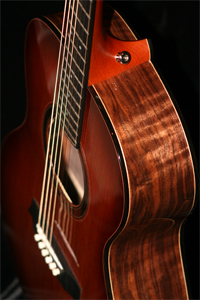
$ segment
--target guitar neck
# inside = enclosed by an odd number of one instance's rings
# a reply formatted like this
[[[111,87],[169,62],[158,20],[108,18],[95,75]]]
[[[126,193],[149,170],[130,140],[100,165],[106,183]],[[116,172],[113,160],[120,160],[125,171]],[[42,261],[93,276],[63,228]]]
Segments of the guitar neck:
[[[72,144],[77,148],[79,148],[80,144],[81,135],[87,88],[89,69],[90,58],[92,39],[92,34],[94,21],[95,3],[93,0],[87,1],[79,0],[81,1],[69,1],[63,21],[63,26],[62,33],[64,37],[62,41],[62,56],[60,70],[60,82],[57,103],[57,116],[61,121],[62,127]]]

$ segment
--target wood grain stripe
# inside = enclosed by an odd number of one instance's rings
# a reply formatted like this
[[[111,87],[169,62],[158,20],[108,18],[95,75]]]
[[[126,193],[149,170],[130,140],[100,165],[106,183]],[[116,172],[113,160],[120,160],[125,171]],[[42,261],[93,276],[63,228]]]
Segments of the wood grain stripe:
[[[169,96],[151,62],[147,62],[99,84],[94,86],[100,96],[111,119],[120,143],[125,159],[129,181],[130,207],[127,223],[121,234],[113,243],[110,250],[110,268],[114,299],[187,299],[187,292],[181,258],[179,235],[181,223],[190,211],[193,205],[195,186],[193,164],[184,131],[174,106]]]

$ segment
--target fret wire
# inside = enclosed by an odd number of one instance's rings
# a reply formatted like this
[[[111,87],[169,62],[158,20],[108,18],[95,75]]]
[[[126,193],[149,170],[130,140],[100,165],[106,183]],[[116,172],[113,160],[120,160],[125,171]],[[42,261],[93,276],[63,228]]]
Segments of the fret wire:
[[[89,19],[88,26],[87,30],[89,31],[90,20]],[[90,3],[90,9],[89,14],[91,14],[91,10],[92,6]],[[92,1],[91,0],[91,2],[92,2]]]
[[[66,73],[65,79],[70,80],[70,81],[73,80],[74,84],[76,84],[76,82],[74,82],[74,79],[78,80],[79,85],[78,83],[79,88],[78,89],[81,87],[83,88],[83,80],[84,78],[77,67],[76,64],[73,63],[72,66],[71,70],[69,70],[69,64],[67,64],[67,70],[66,68],[64,69],[63,67],[63,71],[64,75]],[[74,73],[72,74],[77,74],[75,75],[76,77],[76,78],[74,77],[73,79],[73,75],[69,77],[69,73],[70,71]],[[82,84],[81,82],[82,80]],[[62,75],[63,77],[63,74]]]
[[[83,42],[81,38],[78,34],[77,32],[75,33],[77,37],[79,40],[79,42],[80,40],[82,44],[87,51],[87,45]]]
[[[82,88],[83,88],[83,84],[82,83],[75,74],[76,73],[72,70],[74,69],[69,70],[73,73],[74,77]],[[66,75],[69,81],[70,80],[71,81],[70,77],[69,79],[69,74],[67,74],[67,70],[63,68],[63,70],[64,70]],[[74,59],[73,60],[74,62]]]
[[[77,134],[78,136],[78,134],[73,126],[70,122],[69,119],[65,118],[65,120],[62,119],[62,115],[60,116],[60,114],[58,114],[59,117],[61,117],[61,123],[62,122],[64,126],[62,127],[66,127],[67,126],[66,121],[68,124],[74,132],[76,136]],[[79,126],[76,126],[76,130],[78,127]]]
[[[79,2],[79,6],[81,6],[81,8],[87,17],[88,19],[92,19],[90,17],[83,6],[81,2]]]
[[[68,109],[66,109],[66,113],[67,112],[69,116],[72,120],[75,125],[77,125],[78,128],[79,125],[79,119],[77,123],[76,121],[73,117]],[[64,113],[62,109],[61,115],[62,117],[62,113],[65,117],[65,111]],[[59,104],[59,106],[61,112],[61,107]],[[60,115],[60,112],[59,113]]]
[[[85,59],[82,57],[85,57],[86,51],[87,49],[84,47],[82,47],[83,42],[82,40],[80,41],[82,42],[80,46],[79,40],[76,36],[75,39],[73,46],[71,41],[70,40],[70,45],[69,49],[67,49],[65,50],[70,52],[72,49],[73,48],[75,49],[77,53],[85,63],[86,63]],[[67,35],[67,42],[69,38],[69,35]],[[77,45],[78,47],[75,46]]]
[[[72,134],[70,135],[75,139],[78,135],[78,134],[72,126],[68,120],[67,121],[67,122],[70,127],[67,127],[67,125],[61,118],[62,128],[64,128],[65,131],[65,129]],[[75,137],[73,136],[71,135],[75,135]]]
[[[77,143],[76,137],[78,137],[78,129],[80,121],[80,111],[82,107],[82,93],[84,88],[83,84],[85,76],[86,62],[86,52],[88,44],[89,29],[90,21],[91,17],[87,18],[91,13],[92,1],[88,1],[87,3],[78,1],[80,2],[76,11],[73,11],[70,7],[70,14],[71,16],[69,21],[70,31],[66,32],[66,41],[68,41],[68,49],[65,48],[68,52],[64,59],[64,63],[66,67],[63,70],[61,81],[61,85],[63,94],[62,99],[64,99],[62,110],[59,104],[60,115],[62,123],[64,126],[66,132],[67,129],[67,134]],[[64,122],[63,118],[68,119]],[[64,112],[62,111],[64,106]]]
[[[84,76],[83,70],[81,70],[79,66],[73,57],[73,62],[74,62],[76,66],[83,76]],[[67,65],[70,69],[71,67],[67,61]],[[65,59],[66,61],[66,58]]]
[[[85,58],[86,54],[84,49],[84,53],[82,53],[79,51],[83,49],[81,48],[78,49],[74,43],[73,47],[75,51],[74,57],[75,55],[76,57],[80,62],[80,57],[83,63],[87,63],[86,62]],[[68,51],[68,55],[69,53],[71,57],[71,49],[65,49],[66,54]],[[66,69],[66,59],[64,63],[63,69]],[[79,47],[81,47],[80,44]]]
[[[71,26],[73,31],[75,31],[75,35],[79,40],[79,42],[80,40],[82,44],[87,51],[87,46],[84,42],[80,36],[77,32],[75,28],[72,26],[70,20],[69,22]],[[68,31],[67,36],[71,41],[71,39],[72,31],[70,34]],[[86,38],[88,36],[87,34]]]
[[[72,20],[71,22],[69,17],[68,22],[70,29],[71,30],[67,32],[68,40],[69,47],[68,49],[70,50],[70,46],[72,45],[72,54],[70,51],[67,54],[67,60],[65,56],[64,61],[66,60],[66,65],[67,65],[69,69],[69,74],[67,71],[67,67],[65,71],[65,76],[64,80],[62,77],[61,81],[63,81],[64,85],[63,90],[64,88],[64,95],[66,90],[67,92],[67,96],[69,95],[70,87],[72,86],[70,81],[69,79],[71,72],[72,65],[74,64],[73,61],[73,52],[74,48],[73,47],[75,39],[76,33],[77,32],[73,29],[76,28],[77,20],[78,5],[79,1],[78,0],[76,7],[76,9],[70,10],[70,9],[68,10],[72,12],[71,15],[71,20]],[[64,118],[67,119],[68,127],[71,126],[72,126],[69,121],[69,118],[66,117],[66,114],[65,114],[64,113]],[[74,87],[73,86],[73,91],[74,91],[78,94],[79,94],[76,88]],[[74,11],[75,12],[74,27],[73,25]],[[66,102],[68,102],[68,96],[67,98],[65,97]],[[68,76],[68,82],[67,82],[66,77],[67,74]],[[71,54],[71,55],[71,60],[69,58],[69,54]],[[66,107],[65,105],[65,113],[66,113],[67,105]],[[71,43],[71,37],[72,39],[72,44]],[[69,59],[70,61],[70,65],[69,63]],[[66,86],[66,81],[67,83],[67,85]],[[77,127],[77,131],[78,132],[78,129]],[[77,133],[77,135],[79,134]],[[64,52],[65,54],[65,51]],[[79,110],[80,112],[80,109]]]
[[[73,115],[69,109],[67,109],[66,112],[67,116],[69,116],[69,117],[72,121],[74,124],[75,126],[76,124],[78,128],[80,121],[80,119],[78,118],[75,119],[74,116],[74,113]],[[62,112],[63,116],[65,112],[63,110]]]
[[[77,143],[76,136],[72,135],[74,134],[69,130],[69,126],[68,129],[65,125],[64,131],[69,135],[70,135],[71,140],[74,142],[75,145]]]
[[[77,129],[79,128],[76,129],[76,130],[71,126],[70,121],[69,123],[67,119],[67,123],[69,124],[64,124],[63,120],[61,120],[61,122],[63,126],[64,130],[66,130],[66,131],[71,133],[71,136],[74,136],[74,139],[76,139],[78,135]]]
[[[89,35],[89,33],[84,26],[79,18],[77,16],[77,19],[79,23],[87,35]]]
[[[79,97],[81,98],[81,95],[73,84],[74,83],[70,82],[68,83],[71,84],[71,85]],[[61,79],[64,83],[65,84],[64,80],[62,79],[64,78]]]
[[[68,97],[67,103],[64,104],[68,106],[69,104],[70,108],[71,110],[72,108],[73,114],[75,114],[76,118],[79,119],[80,119],[80,117],[75,110],[70,101]],[[66,95],[63,96],[66,98]],[[74,101],[73,98],[72,100]]]
[[[83,88],[83,84],[82,83],[75,74],[72,68],[70,71],[73,72],[74,76],[82,88]],[[74,58],[73,56],[72,58],[73,62],[75,63],[76,67],[79,67],[79,72],[81,69],[78,65],[75,59]],[[69,74],[67,74],[67,70],[63,68],[63,69],[66,73],[66,76],[70,79],[68,80],[72,80],[69,78]],[[68,66],[69,68],[69,64],[67,64]],[[71,57],[71,52],[70,55]],[[82,75],[84,75],[83,73]]]
[[[75,74],[73,70],[70,71],[72,72],[74,77],[81,87],[82,89],[83,87],[83,85],[80,81]],[[68,80],[71,80],[68,75],[67,76]]]
[[[87,47],[77,33],[76,31],[75,34],[78,39],[81,43],[85,49],[86,51],[87,49]],[[69,33],[68,32],[67,35],[69,39],[70,37]]]
[[[78,16],[77,19],[82,28],[88,36],[89,34],[89,33],[85,27],[84,26],[84,25],[79,18]],[[71,27],[74,31],[75,29],[73,25],[73,20],[72,23],[70,19],[69,22],[71,26]]]
[[[85,59],[83,57],[76,46],[75,44],[74,46],[73,46],[76,51],[76,52],[83,61],[85,63],[86,63]],[[70,52],[69,51],[69,53],[70,53]]]
[[[89,36],[87,34],[86,45],[88,44],[88,40]],[[88,22],[88,26],[87,30],[89,31],[90,19]],[[90,2],[90,9],[89,14],[91,14],[91,8],[92,6]],[[85,65],[84,63],[84,68],[83,72],[85,73]],[[85,55],[86,57],[86,52]]]
[[[80,109],[81,107],[79,103],[77,103],[77,101],[74,97],[70,91],[68,91],[72,99],[78,108]],[[64,94],[66,98],[67,96],[63,90],[62,87],[61,89],[63,93],[63,96]]]
[[[70,31],[67,32],[66,36],[68,36],[68,43],[69,47],[68,49],[70,50],[70,46],[72,48],[71,61],[69,65],[69,55],[70,51],[67,54],[67,60],[65,56],[64,61],[64,63],[66,59],[66,65],[67,65],[69,69],[69,74],[67,71],[67,67],[66,69],[64,78],[61,78],[61,82],[63,83],[63,94],[65,95],[65,91],[66,91],[67,97],[65,96],[65,102],[68,102],[68,95],[72,94],[70,92],[69,94],[70,88],[70,79],[69,81],[72,66],[73,62],[72,60],[73,54],[73,47],[75,39],[76,33],[75,35],[74,27],[75,27],[76,28],[77,19],[75,17],[74,22],[74,26],[73,25],[74,11],[75,13],[76,12],[75,16],[77,17],[78,7],[78,1],[77,4],[75,12],[74,9],[72,11],[71,17],[72,21],[70,22],[69,23],[70,18],[68,18],[68,23],[70,27]],[[73,141],[76,146],[77,142],[77,138],[78,132],[76,129],[76,136],[73,136],[75,135],[71,133],[70,128],[72,125],[70,124],[70,120],[66,116],[67,105],[65,105],[65,108],[64,119],[66,119],[65,126],[65,131],[67,131],[67,134],[71,136],[71,142],[73,139]],[[75,91],[78,94],[76,89],[72,87],[74,92]],[[77,104],[76,100],[74,101],[74,98],[72,99],[77,106]],[[67,129],[66,122],[68,123],[68,127]],[[71,45],[71,37],[73,41]],[[68,76],[66,79],[66,75],[68,75]],[[78,110],[80,111],[80,107]],[[71,129],[74,130],[74,128]],[[62,115],[63,111],[61,114]]]
[[[85,64],[86,62],[86,61],[81,54],[75,45],[74,46],[74,47],[77,53],[83,61]]]
[[[70,74],[70,78],[69,79],[69,75],[63,72],[66,76],[64,76],[64,80],[62,77],[62,81],[65,82],[62,84],[66,86],[68,84],[74,88],[74,86],[77,92],[78,93],[80,94],[82,90],[82,87],[80,83],[78,85],[77,83],[76,78],[71,75]],[[70,88],[69,86],[68,88]],[[72,73],[72,70],[71,71]]]

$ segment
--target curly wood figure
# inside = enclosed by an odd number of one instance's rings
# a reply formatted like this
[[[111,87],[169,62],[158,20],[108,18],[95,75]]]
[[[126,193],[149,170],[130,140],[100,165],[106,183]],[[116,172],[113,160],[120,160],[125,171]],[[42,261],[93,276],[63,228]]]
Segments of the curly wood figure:
[[[5,138],[2,150],[2,213],[7,235],[25,298],[36,299],[188,299],[188,295],[180,247],[180,231],[182,223],[193,207],[195,192],[195,180],[193,163],[187,139],[176,109],[168,93],[151,61],[150,49],[147,39],[139,41],[118,13],[108,6],[103,8],[103,1],[69,1],[65,3],[64,12],[32,20],[28,26],[25,47],[25,68],[27,92],[27,113],[24,123]]]

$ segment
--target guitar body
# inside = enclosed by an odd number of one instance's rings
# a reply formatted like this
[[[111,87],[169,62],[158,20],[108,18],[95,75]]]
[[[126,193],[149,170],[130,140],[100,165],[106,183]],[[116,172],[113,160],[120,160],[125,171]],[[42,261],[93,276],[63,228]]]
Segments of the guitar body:
[[[78,151],[84,173],[84,197],[80,205],[73,206],[69,217],[74,221],[71,227],[71,241],[72,255],[59,232],[55,232],[55,237],[81,289],[81,299],[188,299],[180,247],[180,231],[182,223],[193,207],[195,188],[195,180],[192,159],[184,131],[174,106],[151,62],[149,61],[127,70],[111,78],[89,86],[86,103],[81,141],[81,147]],[[4,142],[2,149],[2,213],[5,229],[12,252],[17,273],[26,299],[72,299],[72,295],[65,290],[46,264],[34,239],[34,232],[33,220],[29,211],[33,200],[39,205],[40,201],[45,161],[45,140],[47,133],[49,111],[52,105],[59,47],[59,26],[62,18],[58,15],[45,20],[35,19],[29,24],[26,41],[27,116],[22,126],[11,133]],[[120,39],[136,40],[134,36],[126,24],[117,13],[112,11],[109,32]],[[103,67],[91,59],[97,70]],[[48,26],[51,19],[51,28]]]

